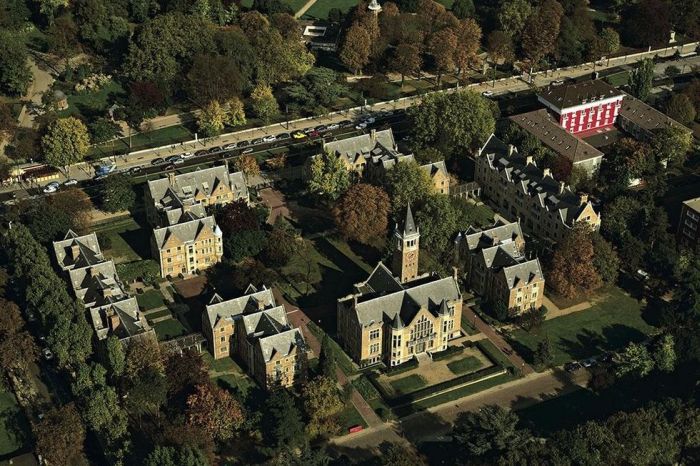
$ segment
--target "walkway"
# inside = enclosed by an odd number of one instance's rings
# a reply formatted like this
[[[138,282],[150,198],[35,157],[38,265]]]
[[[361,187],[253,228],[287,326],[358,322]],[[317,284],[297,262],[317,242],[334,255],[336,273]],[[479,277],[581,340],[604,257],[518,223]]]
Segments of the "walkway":
[[[555,304],[545,295],[543,298],[543,304],[548,310],[547,314],[544,318],[547,320],[559,317],[573,313],[589,309],[592,305],[592,303],[588,301],[584,301],[564,309],[561,309]]]
[[[492,327],[487,324],[467,306],[464,306],[462,312],[464,316],[499,349],[501,350],[513,365],[521,370],[522,374],[526,376],[534,372],[534,371],[513,349],[502,336],[497,333]]]
[[[294,14],[294,18],[297,19],[301,18],[316,2],[318,0],[309,0]]]

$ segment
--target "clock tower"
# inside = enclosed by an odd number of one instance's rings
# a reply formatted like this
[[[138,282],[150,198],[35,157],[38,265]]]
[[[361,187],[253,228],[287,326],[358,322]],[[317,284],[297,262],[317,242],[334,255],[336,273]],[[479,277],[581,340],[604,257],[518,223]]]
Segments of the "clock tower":
[[[409,204],[407,208],[405,220],[402,227],[396,224],[393,239],[395,243],[395,248],[393,258],[393,273],[399,278],[402,283],[415,279],[418,275],[419,243],[420,235],[419,230],[415,224]]]

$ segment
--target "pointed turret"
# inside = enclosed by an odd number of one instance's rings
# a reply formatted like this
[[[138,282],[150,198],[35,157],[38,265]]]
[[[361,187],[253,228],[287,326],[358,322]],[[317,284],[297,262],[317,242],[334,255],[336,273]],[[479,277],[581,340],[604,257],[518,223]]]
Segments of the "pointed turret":
[[[392,325],[392,329],[395,330],[400,330],[404,328],[404,325],[398,312],[397,312],[393,320]]]
[[[449,308],[445,299],[443,299],[440,306],[439,312],[438,314],[442,316],[445,316],[449,314]]]
[[[406,215],[404,223],[404,235],[408,235],[418,233],[413,217],[411,209],[409,204],[407,207]]]

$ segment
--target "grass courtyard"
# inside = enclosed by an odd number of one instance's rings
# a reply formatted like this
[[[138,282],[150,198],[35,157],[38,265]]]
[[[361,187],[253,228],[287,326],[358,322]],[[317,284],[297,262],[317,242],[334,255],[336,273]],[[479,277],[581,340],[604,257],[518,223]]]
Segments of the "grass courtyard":
[[[151,324],[155,331],[159,341],[164,341],[176,338],[184,335],[188,333],[187,330],[177,319],[172,318]]]
[[[425,387],[427,384],[426,380],[420,375],[416,374],[413,374],[408,376],[389,382],[392,388],[395,395],[403,395],[411,393]]]
[[[158,290],[149,290],[142,294],[137,294],[136,298],[140,307],[147,311],[147,310],[156,309],[162,307],[166,305],[163,294]]]
[[[127,218],[92,227],[98,236],[107,237],[110,246],[101,245],[106,259],[113,259],[115,263],[130,262],[139,260],[150,257],[150,236],[131,216]]]
[[[465,358],[453,361],[447,364],[447,367],[453,374],[458,375],[474,372],[480,369],[483,365],[482,361],[477,358],[473,356],[470,356]]]
[[[533,356],[538,344],[543,338],[548,337],[552,343],[555,366],[574,360],[586,358],[607,351],[619,350],[630,342],[638,342],[644,340],[650,334],[654,332],[654,328],[644,320],[640,303],[627,295],[619,288],[613,287],[605,290],[589,309],[549,320],[545,321],[540,329],[529,333],[523,330],[518,330],[513,333],[511,341],[515,350],[529,362],[533,363]]]

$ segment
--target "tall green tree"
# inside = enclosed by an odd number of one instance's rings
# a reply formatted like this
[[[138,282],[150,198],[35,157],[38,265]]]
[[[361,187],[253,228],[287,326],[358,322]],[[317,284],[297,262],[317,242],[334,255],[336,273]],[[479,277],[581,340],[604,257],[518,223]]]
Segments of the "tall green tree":
[[[549,367],[553,363],[554,357],[552,350],[552,346],[551,341],[547,336],[538,343],[534,356],[534,363],[537,367],[544,368]]]
[[[652,146],[659,161],[666,162],[672,165],[682,165],[684,162],[692,146],[693,135],[687,128],[675,126],[666,127],[661,129],[655,133]]]
[[[117,378],[123,374],[125,369],[125,352],[122,344],[115,335],[111,335],[106,339],[105,348],[105,362],[108,370],[112,377]]]
[[[645,345],[632,342],[626,347],[617,360],[617,364],[615,368],[615,372],[618,377],[629,375],[633,375],[637,377],[643,377],[650,373],[654,367],[654,360]]]
[[[50,410],[37,422],[31,427],[36,440],[36,448],[41,457],[52,464],[79,464],[83,461],[85,434],[85,429],[74,403],[70,403]]]
[[[206,105],[201,111],[197,118],[197,123],[199,130],[204,136],[209,137],[215,136],[221,133],[224,128],[227,118],[227,114],[218,101],[214,100]]]
[[[340,157],[334,153],[324,153],[313,158],[310,169],[310,175],[308,181],[308,188],[311,193],[323,199],[337,200],[350,186],[350,173]]]
[[[475,412],[460,413],[455,422],[452,434],[455,446],[472,457],[489,458],[496,458],[509,450],[521,448],[524,444],[530,440],[531,434],[526,430],[518,429],[518,416],[513,412],[496,405],[487,405]]]
[[[653,60],[649,58],[646,58],[637,64],[635,69],[630,73],[629,80],[630,93],[641,100],[646,100],[648,97],[651,90],[654,74],[654,64]]]
[[[499,25],[499,29],[505,33],[510,35],[512,39],[517,40],[525,27],[527,19],[531,16],[533,8],[532,4],[527,0],[504,0],[501,4],[497,17]]]
[[[122,174],[115,174],[108,177],[102,182],[100,193],[101,201],[101,205],[103,209],[109,212],[117,212],[131,209],[134,205],[136,197],[130,178],[126,175]]]
[[[387,193],[380,187],[364,183],[358,183],[349,188],[339,200],[333,212],[338,229],[346,239],[367,243],[376,238],[385,236],[388,224],[388,215],[390,208],[390,202]]]
[[[42,139],[42,148],[46,161],[50,164],[56,167],[66,167],[72,164],[82,161],[88,150],[90,141],[87,129],[83,122],[74,117],[58,119],[51,123]]]
[[[305,434],[304,424],[301,413],[295,404],[294,399],[284,388],[278,388],[271,393],[265,403],[263,421],[263,434],[266,440],[266,444],[271,446],[272,449],[278,451],[285,447],[293,450],[302,447],[307,441]]]
[[[9,31],[0,29],[0,92],[12,96],[21,96],[26,92],[32,80],[32,75],[29,67],[27,63],[28,57],[26,47],[16,34]]]
[[[311,437],[324,437],[336,434],[339,430],[338,421],[336,417],[343,409],[345,405],[338,388],[336,378],[334,377],[319,376],[306,384],[304,388],[304,408],[310,420],[306,427]]]
[[[360,74],[365,66],[370,63],[371,41],[370,35],[366,29],[359,23],[355,23],[348,29],[339,55],[342,62],[347,67],[355,74]]]
[[[431,193],[432,187],[432,183],[428,174],[418,166],[416,162],[412,161],[398,163],[388,170],[386,174],[385,185],[386,189],[390,196],[392,212],[397,215],[405,211],[408,205],[415,205],[422,201]]]
[[[262,120],[265,124],[269,123],[271,119],[279,115],[279,107],[275,98],[269,85],[259,84],[253,90],[250,97],[253,110],[255,115]]]
[[[666,104],[665,110],[668,115],[682,124],[687,125],[694,121],[696,114],[696,110],[688,96],[684,94],[673,94]]]

